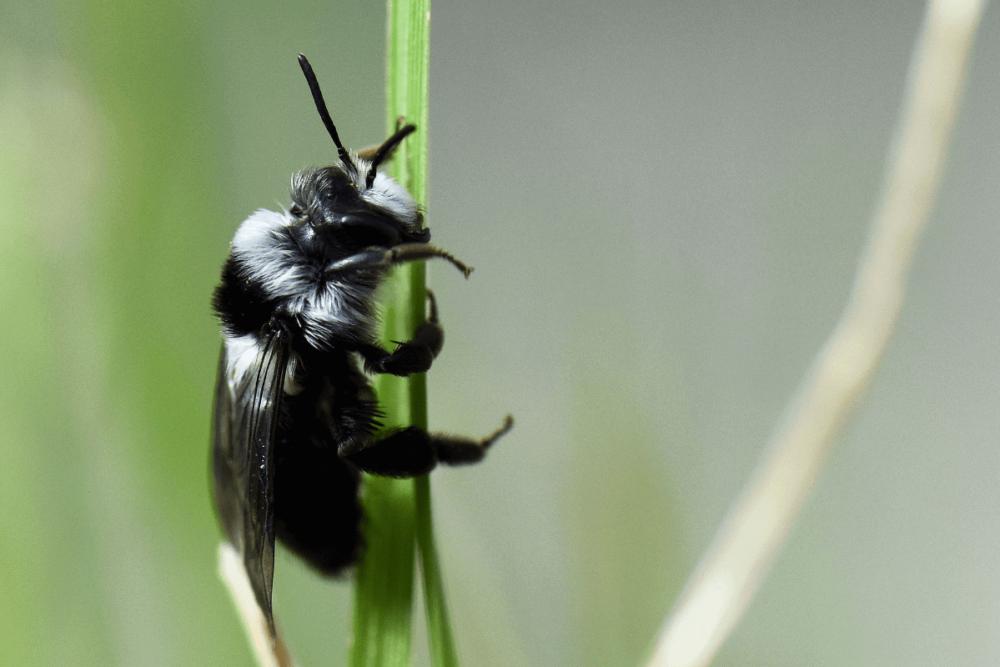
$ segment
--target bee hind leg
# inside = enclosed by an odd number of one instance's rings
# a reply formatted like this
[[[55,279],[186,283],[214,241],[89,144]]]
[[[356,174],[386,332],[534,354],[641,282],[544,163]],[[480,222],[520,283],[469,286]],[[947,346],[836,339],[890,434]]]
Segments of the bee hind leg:
[[[432,434],[418,427],[410,427],[396,431],[361,448],[340,452],[341,457],[363,471],[378,475],[396,477],[412,477],[428,473],[439,463],[450,465],[472,464],[481,461],[491,446],[513,427],[513,419],[508,415],[499,429],[481,439],[445,434]]]

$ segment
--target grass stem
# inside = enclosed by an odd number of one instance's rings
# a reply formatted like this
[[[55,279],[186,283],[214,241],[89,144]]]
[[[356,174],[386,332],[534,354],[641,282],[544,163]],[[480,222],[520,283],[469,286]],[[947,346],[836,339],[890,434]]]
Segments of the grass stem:
[[[903,304],[907,276],[922,232],[927,223],[938,188],[963,83],[968,55],[984,4],[980,0],[930,0],[922,32],[912,57],[908,85],[896,136],[888,161],[881,198],[872,219],[870,234],[857,271],[854,286],[839,322],[818,354],[789,405],[786,416],[769,443],[757,469],[732,507],[708,550],[701,559],[661,631],[650,665],[657,667],[700,667],[708,664],[739,621],[784,544],[837,436],[868,386],[892,334]]]
[[[434,667],[453,667],[457,664],[434,541],[429,477],[412,480],[393,480],[366,476],[364,495],[366,518],[366,553],[358,571],[355,611],[355,637],[351,652],[352,667],[407,665],[410,661],[414,558],[414,543],[419,556],[427,615],[431,657]],[[400,116],[417,126],[417,131],[401,144],[392,163],[393,176],[423,205],[427,200],[428,96],[430,0],[389,0],[387,16],[387,132],[392,133]],[[426,315],[426,268],[421,262],[398,267],[383,291],[383,342],[408,339]],[[422,374],[408,378],[379,376],[376,386],[388,427],[412,425],[428,427],[426,377]]]

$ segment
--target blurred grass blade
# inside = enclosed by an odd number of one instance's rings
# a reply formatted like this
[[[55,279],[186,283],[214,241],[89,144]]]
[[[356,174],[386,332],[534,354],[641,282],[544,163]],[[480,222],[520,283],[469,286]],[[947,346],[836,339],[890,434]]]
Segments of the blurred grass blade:
[[[433,538],[429,479],[425,476],[414,481],[379,479],[366,475],[364,497],[366,516],[366,553],[358,571],[355,611],[355,637],[350,660],[354,667],[409,664],[410,656],[414,550],[414,533],[419,553],[426,603],[431,659],[434,666],[449,667],[457,664]],[[389,1],[387,16],[387,132],[393,132],[400,115],[416,125],[419,131],[402,143],[391,166],[394,176],[418,201],[426,205],[430,0]],[[398,268],[384,289],[383,342],[408,339],[425,314],[425,266],[418,263]],[[386,427],[410,424],[427,428],[427,394],[424,374],[406,379],[381,375],[376,382],[380,403],[386,414]]]
[[[221,542],[218,552],[218,568],[220,577],[227,588],[242,622],[252,651],[259,667],[291,667],[295,664],[279,631],[272,641],[267,622],[256,600],[251,583],[241,557],[232,545],[226,542]]]
[[[649,667],[706,667],[738,623],[780,551],[822,468],[833,443],[865,392],[892,335],[903,304],[909,270],[938,191],[973,40],[984,5],[981,0],[929,0],[922,32],[911,60],[909,80],[894,143],[887,162],[885,180],[849,300],[837,324],[802,381],[751,479],[738,497],[661,630]]]
[[[449,621],[446,602],[434,539],[429,479],[425,476],[416,481],[417,533],[417,544],[422,575],[431,661],[433,667],[456,667],[458,663]]]

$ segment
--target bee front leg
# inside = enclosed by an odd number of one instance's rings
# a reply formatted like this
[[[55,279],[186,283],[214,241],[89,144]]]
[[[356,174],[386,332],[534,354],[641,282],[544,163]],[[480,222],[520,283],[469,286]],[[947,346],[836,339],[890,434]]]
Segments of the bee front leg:
[[[408,341],[396,343],[396,347],[391,353],[376,345],[366,346],[359,350],[365,361],[365,366],[372,373],[387,373],[400,376],[406,376],[414,373],[425,372],[431,367],[433,361],[443,348],[444,332],[439,322],[436,300],[432,291],[426,290],[429,303],[429,313],[426,321],[417,327],[413,337]]]

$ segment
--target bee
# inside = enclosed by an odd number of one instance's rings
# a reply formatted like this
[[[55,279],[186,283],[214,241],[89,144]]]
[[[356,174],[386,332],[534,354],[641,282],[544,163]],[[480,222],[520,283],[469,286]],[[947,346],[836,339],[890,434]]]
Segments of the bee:
[[[275,538],[322,575],[336,576],[358,560],[362,547],[363,514],[358,495],[361,472],[394,477],[412,477],[428,473],[439,463],[453,465],[480,462],[492,444],[513,426],[509,415],[497,431],[481,439],[431,433],[414,426],[384,431],[379,405],[368,377],[379,372],[403,376],[427,371],[443,346],[443,333],[434,296],[428,291],[428,315],[410,339],[388,350],[378,343],[376,289],[395,265],[437,258],[449,262],[467,277],[472,269],[442,248],[430,244],[430,234],[416,201],[401,185],[378,169],[416,126],[400,123],[395,132],[378,147],[352,154],[342,144],[309,61],[301,54],[299,62],[318,112],[338,152],[337,164],[301,170],[291,177],[291,203],[287,211],[256,210],[237,229],[211,302],[224,332],[214,399],[212,463],[214,503],[226,538],[240,556],[257,603],[274,636],[272,601]]]

